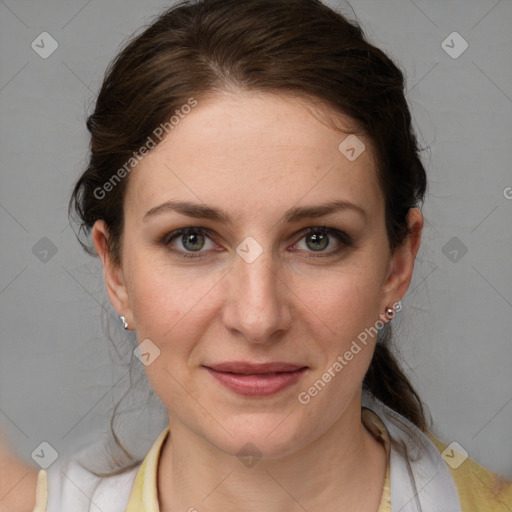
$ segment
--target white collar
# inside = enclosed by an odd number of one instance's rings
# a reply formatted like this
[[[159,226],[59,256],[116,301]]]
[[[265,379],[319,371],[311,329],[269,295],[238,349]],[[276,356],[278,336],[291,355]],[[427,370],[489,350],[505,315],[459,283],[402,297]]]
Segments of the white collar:
[[[444,460],[436,447],[427,436],[408,420],[366,392],[362,393],[362,406],[371,410],[379,417],[390,434],[390,482],[391,512],[462,512],[455,483]],[[127,501],[133,492],[133,483],[139,468],[135,468],[126,473],[106,479],[100,479],[92,475],[74,460],[65,463],[62,474],[58,463],[48,473],[49,494],[46,512],[56,512],[64,510],[73,510],[77,512],[88,512],[100,510],[122,512],[126,510]],[[165,435],[164,430],[150,451],[154,458]],[[397,449],[395,442],[399,443],[406,447],[409,457],[409,463]]]
[[[457,490],[449,469],[435,445],[431,442],[429,438],[410,421],[385,405],[367,392],[363,392],[362,399],[362,406],[374,411],[385,425],[390,435],[390,478],[391,512],[462,512]],[[394,441],[406,447],[409,461],[397,450]]]

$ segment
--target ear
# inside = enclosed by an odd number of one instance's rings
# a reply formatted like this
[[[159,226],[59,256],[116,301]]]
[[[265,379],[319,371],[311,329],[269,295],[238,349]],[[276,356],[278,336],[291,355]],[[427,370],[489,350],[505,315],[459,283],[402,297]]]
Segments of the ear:
[[[423,216],[421,212],[418,208],[410,208],[407,214],[407,221],[410,233],[399,247],[395,248],[390,260],[389,271],[384,285],[384,291],[382,308],[391,307],[404,297],[409,287],[413,274],[415,258],[420,246],[423,223]]]
[[[109,238],[109,233],[106,224],[103,220],[97,220],[92,229],[92,239],[95,247],[103,266],[105,283],[107,292],[112,305],[119,315],[125,317],[129,325],[133,325],[133,320],[126,287],[123,274],[122,268],[112,260],[112,258],[108,242]]]

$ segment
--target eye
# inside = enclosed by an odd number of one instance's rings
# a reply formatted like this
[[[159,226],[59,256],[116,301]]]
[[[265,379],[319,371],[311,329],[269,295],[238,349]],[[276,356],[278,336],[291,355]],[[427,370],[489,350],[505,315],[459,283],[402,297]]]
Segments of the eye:
[[[214,244],[208,229],[197,227],[190,227],[175,231],[166,236],[162,241],[163,244],[168,247],[171,251],[179,253],[182,257],[190,258],[201,257],[203,252],[214,249]],[[173,249],[170,247],[173,243],[179,246],[177,250]],[[208,239],[210,241],[210,245],[208,248]],[[198,253],[197,255],[189,254],[191,253]],[[207,249],[204,251],[201,249]]]
[[[349,235],[342,231],[324,226],[309,227],[303,234],[299,241],[292,247],[292,252],[296,252],[297,248],[302,251],[310,253],[307,257],[313,258],[328,257],[340,253],[343,249],[354,246],[353,241]],[[188,258],[199,258],[207,255],[205,253],[217,250],[212,234],[209,229],[198,227],[187,227],[172,232],[167,235],[161,240],[161,244],[181,257]]]
[[[353,241],[349,235],[342,231],[333,228],[329,228],[325,226],[319,227],[311,227],[307,229],[304,235],[294,247],[300,246],[303,239],[306,252],[321,253],[317,256],[311,253],[308,257],[326,257],[334,255],[340,252],[347,247],[353,247]],[[331,250],[327,251],[325,250],[331,247]]]

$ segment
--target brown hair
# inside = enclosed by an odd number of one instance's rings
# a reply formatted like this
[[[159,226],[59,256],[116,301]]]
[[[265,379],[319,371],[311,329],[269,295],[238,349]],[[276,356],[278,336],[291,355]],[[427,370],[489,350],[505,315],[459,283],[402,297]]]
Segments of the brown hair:
[[[109,228],[109,245],[114,262],[121,262],[124,192],[130,177],[128,172],[105,193],[105,185],[147,141],[157,127],[168,122],[171,115],[191,100],[228,89],[250,90],[300,96],[321,102],[333,111],[349,116],[371,139],[376,156],[378,177],[385,199],[385,223],[391,249],[398,247],[409,233],[406,220],[407,211],[423,202],[427,181],[404,92],[404,75],[385,53],[368,42],[360,26],[317,0],[202,0],[180,2],[164,12],[125,46],[107,69],[93,112],[86,122],[91,135],[89,164],[74,188],[68,208],[78,216],[80,228],[77,236],[83,247],[92,255],[95,249],[80,240],[80,231],[88,235],[96,220],[103,219]],[[422,403],[390,349],[391,331],[389,326],[383,332],[362,385],[373,395],[425,431],[428,425]]]

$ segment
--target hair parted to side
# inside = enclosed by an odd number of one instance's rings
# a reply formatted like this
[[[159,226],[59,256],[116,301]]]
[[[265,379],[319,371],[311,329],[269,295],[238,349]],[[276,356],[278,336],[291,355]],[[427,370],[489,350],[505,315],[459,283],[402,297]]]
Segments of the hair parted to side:
[[[90,156],[88,166],[75,185],[69,205],[69,213],[78,219],[78,239],[86,251],[95,256],[94,247],[80,239],[81,234],[89,235],[96,220],[103,219],[109,230],[109,246],[113,260],[119,264],[122,258],[123,200],[130,177],[129,173],[105,194],[96,192],[141,148],[157,127],[168,121],[170,116],[193,98],[200,103],[201,98],[228,90],[267,92],[310,99],[319,102],[332,112],[349,116],[370,139],[376,156],[378,178],[385,200],[385,223],[391,250],[400,246],[409,234],[406,219],[407,211],[423,202],[427,181],[404,92],[405,84],[403,73],[385,53],[368,42],[360,26],[317,0],[185,0],[176,4],[161,14],[140,34],[132,38],[108,67],[93,112],[86,121],[90,135]],[[423,431],[428,428],[422,402],[390,350],[391,328],[386,326],[362,385],[384,403],[408,419]]]

